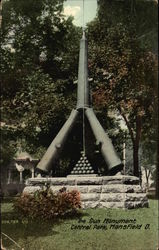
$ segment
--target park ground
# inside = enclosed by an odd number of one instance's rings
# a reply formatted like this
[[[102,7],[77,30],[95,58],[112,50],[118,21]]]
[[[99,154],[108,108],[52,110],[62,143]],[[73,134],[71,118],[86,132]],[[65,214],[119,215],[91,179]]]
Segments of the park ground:
[[[1,225],[3,246],[8,250],[18,249],[19,248],[4,235],[5,234],[13,239],[19,246],[25,250],[158,250],[158,232],[158,201],[150,199],[149,202],[149,208],[142,208],[129,210],[113,209],[87,209],[82,211],[78,217],[67,218],[59,220],[46,222],[40,221],[42,220],[29,222],[26,220],[19,220],[18,216],[14,211],[12,205],[13,205],[12,201],[3,201],[1,205],[1,212],[2,218]],[[123,219],[128,220],[135,220],[134,225],[137,227],[133,229],[120,229],[110,228],[112,223],[108,224],[102,222],[106,219],[119,220]],[[116,223],[116,225],[123,225],[123,223]],[[78,228],[82,225],[83,229]]]

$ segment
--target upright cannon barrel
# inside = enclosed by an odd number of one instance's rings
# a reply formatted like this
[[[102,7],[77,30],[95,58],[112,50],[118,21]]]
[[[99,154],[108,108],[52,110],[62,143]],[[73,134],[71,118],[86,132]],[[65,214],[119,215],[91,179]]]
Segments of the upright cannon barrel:
[[[85,36],[85,32],[83,30],[83,35],[81,40],[80,43],[79,61],[78,74],[78,79],[77,96],[77,109],[83,109],[87,107],[90,107],[90,94],[88,78],[88,49],[87,40]]]

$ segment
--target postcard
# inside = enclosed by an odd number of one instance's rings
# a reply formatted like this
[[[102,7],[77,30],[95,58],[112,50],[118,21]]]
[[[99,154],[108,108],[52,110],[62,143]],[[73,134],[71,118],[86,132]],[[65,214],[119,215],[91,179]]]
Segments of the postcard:
[[[158,43],[158,1],[135,0],[27,0],[2,0],[1,5],[1,29],[2,33],[1,46],[1,149],[1,249],[46,250],[155,250],[159,249],[158,222],[158,153],[157,149],[158,137],[158,87],[157,83]]]

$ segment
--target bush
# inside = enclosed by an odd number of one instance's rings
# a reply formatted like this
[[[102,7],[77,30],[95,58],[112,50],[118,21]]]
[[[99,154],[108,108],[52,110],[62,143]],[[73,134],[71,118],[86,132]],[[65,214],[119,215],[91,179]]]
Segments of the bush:
[[[58,193],[54,194],[49,188],[44,189],[46,190],[36,191],[33,195],[24,193],[19,197],[18,197],[14,203],[14,207],[15,211],[23,217],[31,218],[32,219],[39,218],[46,219],[46,220],[55,218],[70,214],[73,214],[77,212],[78,208],[82,207],[81,206],[80,198],[80,194],[77,190],[73,190],[67,193],[65,188],[61,189]]]

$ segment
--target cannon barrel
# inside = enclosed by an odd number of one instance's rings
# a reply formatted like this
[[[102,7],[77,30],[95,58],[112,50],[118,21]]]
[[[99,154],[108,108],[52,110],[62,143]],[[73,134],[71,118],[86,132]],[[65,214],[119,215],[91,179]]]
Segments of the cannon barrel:
[[[88,49],[87,40],[85,36],[85,32],[83,30],[83,35],[81,40],[80,41],[80,45],[79,60],[78,75],[78,79],[77,96],[77,109],[82,109],[88,107],[90,107],[90,95],[88,77]]]
[[[95,137],[99,144],[100,142],[101,146],[101,152],[106,163],[108,168],[108,171],[113,173],[113,167],[115,172],[118,171],[122,169],[122,165],[121,161],[118,156],[114,148],[110,139],[100,124],[92,108],[87,108],[85,111],[86,115],[91,127]]]
[[[73,109],[68,119],[63,126],[57,135],[52,142],[44,155],[39,163],[38,163],[36,171],[38,172],[42,172],[47,173],[53,168],[53,165],[57,158],[58,158],[59,154],[61,151],[67,138],[73,127],[73,126],[75,123],[78,113],[78,111]]]

